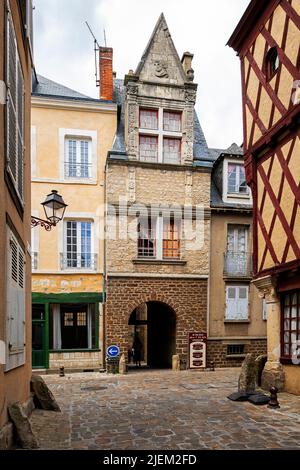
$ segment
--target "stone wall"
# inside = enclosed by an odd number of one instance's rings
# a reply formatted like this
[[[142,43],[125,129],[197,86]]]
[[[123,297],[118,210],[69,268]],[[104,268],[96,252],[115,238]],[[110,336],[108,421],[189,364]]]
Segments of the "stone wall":
[[[66,352],[62,353],[50,353],[49,358],[49,370],[58,369],[63,366],[67,369],[81,370],[96,369],[98,370],[102,363],[102,359],[101,352],[71,352],[67,353]]]
[[[153,301],[165,303],[172,308],[176,315],[176,354],[180,355],[181,359],[187,361],[188,357],[188,333],[191,331],[206,331],[207,303],[207,279],[184,279],[140,278],[123,278],[108,278],[107,287],[106,322],[106,346],[110,344],[116,344],[120,346],[122,352],[126,353],[127,358],[128,342],[128,323],[130,316],[134,309],[143,303]]]
[[[211,361],[214,361],[216,367],[240,367],[247,353],[253,353],[257,356],[267,354],[267,339],[257,339],[253,340],[245,339],[245,341],[240,340],[234,341],[233,339],[230,343],[228,340],[209,340],[207,348],[207,366],[209,367]],[[244,352],[242,355],[235,357],[232,355],[228,358],[227,351],[227,346],[230,344],[245,344]]]

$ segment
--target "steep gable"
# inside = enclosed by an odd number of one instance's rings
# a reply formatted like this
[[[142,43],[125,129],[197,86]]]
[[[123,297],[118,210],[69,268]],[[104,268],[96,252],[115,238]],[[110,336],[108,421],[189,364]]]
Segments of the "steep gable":
[[[159,18],[150,39],[135,73],[141,81],[148,81],[166,84],[170,83],[171,84],[183,85],[187,80],[187,78],[172,39],[163,13],[162,13]]]

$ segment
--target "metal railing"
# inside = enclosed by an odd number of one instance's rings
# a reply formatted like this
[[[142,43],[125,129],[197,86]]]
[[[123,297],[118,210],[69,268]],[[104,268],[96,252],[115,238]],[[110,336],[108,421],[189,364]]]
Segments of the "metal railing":
[[[82,270],[87,269],[96,271],[98,267],[98,255],[91,253],[71,253],[66,252],[64,253],[60,253],[60,264],[61,270]]]
[[[227,251],[224,255],[224,275],[235,277],[250,277],[252,272],[252,257],[250,253],[246,252],[239,252]]]
[[[65,162],[64,165],[64,172],[65,178],[91,178],[92,176],[92,164],[90,163]]]

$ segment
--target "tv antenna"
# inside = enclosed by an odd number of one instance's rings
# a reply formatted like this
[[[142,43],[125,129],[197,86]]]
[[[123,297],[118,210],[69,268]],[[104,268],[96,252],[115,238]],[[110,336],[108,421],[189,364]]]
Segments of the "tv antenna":
[[[87,21],[85,22],[86,24],[88,29],[94,40],[94,45],[95,63],[95,72],[96,86],[99,87],[100,85],[100,81],[98,75],[98,67],[99,59],[98,55],[99,55],[100,46],[92,30]],[[105,37],[105,44],[106,42],[106,35]],[[105,29],[104,32],[105,34]]]

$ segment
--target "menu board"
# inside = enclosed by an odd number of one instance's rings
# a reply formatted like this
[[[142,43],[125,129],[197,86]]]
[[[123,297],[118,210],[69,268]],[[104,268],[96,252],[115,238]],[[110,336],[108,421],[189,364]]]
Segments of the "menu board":
[[[206,356],[207,334],[204,332],[189,332],[189,348],[190,352],[189,359],[189,369],[197,369],[206,368]]]

